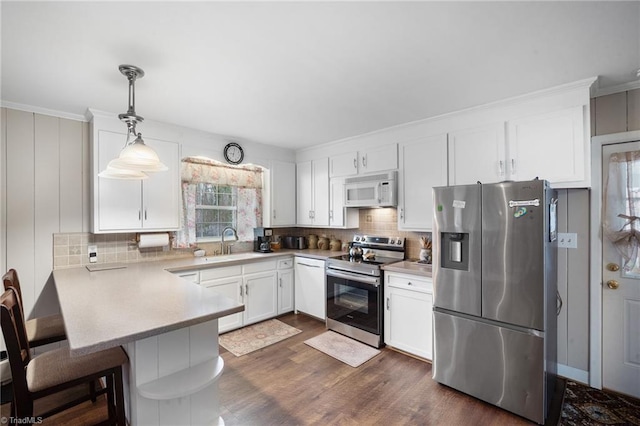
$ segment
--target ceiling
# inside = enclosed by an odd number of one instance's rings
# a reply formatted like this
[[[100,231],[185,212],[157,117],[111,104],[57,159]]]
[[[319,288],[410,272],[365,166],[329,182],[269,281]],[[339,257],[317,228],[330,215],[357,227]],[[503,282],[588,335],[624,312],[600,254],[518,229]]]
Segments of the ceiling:
[[[640,66],[640,2],[456,2],[191,2],[1,2],[2,55],[1,96],[4,105],[23,105],[81,115],[89,108],[116,113],[127,111],[127,80],[118,72],[118,64],[134,64],[144,69],[147,75],[136,83],[136,110],[142,117],[245,140],[295,149],[333,141],[598,75],[602,88],[637,80]]]

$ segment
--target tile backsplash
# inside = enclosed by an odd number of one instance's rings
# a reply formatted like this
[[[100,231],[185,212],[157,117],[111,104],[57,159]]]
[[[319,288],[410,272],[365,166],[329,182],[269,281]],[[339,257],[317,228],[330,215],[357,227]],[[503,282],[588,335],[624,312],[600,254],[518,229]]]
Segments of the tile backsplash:
[[[53,236],[54,269],[83,266],[89,264],[88,245],[97,245],[97,263],[134,263],[192,256],[192,251],[188,249],[155,248],[139,249],[136,242],[136,233],[108,234],[74,233],[60,233]],[[320,236],[334,237],[344,242],[351,241],[355,234],[380,235],[394,237],[398,236],[406,238],[406,257],[410,259],[418,259],[420,248],[420,237],[431,237],[431,233],[423,232],[399,231],[397,227],[397,210],[392,208],[378,208],[376,209],[360,209],[359,213],[360,227],[356,229],[310,228],[274,228],[274,234],[283,236],[287,235],[306,236],[313,234]],[[233,253],[251,251],[253,247],[252,242],[237,242],[232,248]],[[219,250],[220,243],[206,243],[198,245],[209,255],[213,255],[214,251]]]
[[[135,240],[137,233],[109,234],[71,233],[53,234],[53,245],[54,269],[89,265],[88,246],[97,245],[97,263],[133,263],[191,256],[191,250],[180,250],[157,248],[139,249]]]

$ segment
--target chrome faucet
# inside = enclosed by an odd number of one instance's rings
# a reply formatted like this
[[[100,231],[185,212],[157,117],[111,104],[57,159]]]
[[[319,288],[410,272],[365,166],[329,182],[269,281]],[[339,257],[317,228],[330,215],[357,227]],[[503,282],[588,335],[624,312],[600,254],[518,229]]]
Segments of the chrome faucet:
[[[225,253],[225,237],[226,233],[230,230],[233,231],[233,235],[237,241],[238,238],[236,229],[230,226],[228,226],[223,229],[221,236],[221,250],[223,255],[226,254],[231,254],[231,248],[229,245],[226,251],[229,253]]]

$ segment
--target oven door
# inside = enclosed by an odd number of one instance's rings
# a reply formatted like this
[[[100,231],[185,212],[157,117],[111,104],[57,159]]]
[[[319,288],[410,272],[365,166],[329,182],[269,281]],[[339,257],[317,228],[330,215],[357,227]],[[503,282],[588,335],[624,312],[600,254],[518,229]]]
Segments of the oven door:
[[[381,314],[382,308],[381,282],[379,277],[370,276],[335,270],[327,269],[327,318],[379,335],[381,334],[382,322]]]

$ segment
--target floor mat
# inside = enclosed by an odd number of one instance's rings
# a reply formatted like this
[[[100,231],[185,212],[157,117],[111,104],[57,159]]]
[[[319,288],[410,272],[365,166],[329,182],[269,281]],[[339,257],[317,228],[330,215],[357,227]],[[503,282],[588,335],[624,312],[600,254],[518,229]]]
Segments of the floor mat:
[[[380,353],[380,351],[369,346],[330,330],[324,333],[305,341],[304,343],[316,349],[353,367],[357,367]]]
[[[617,425],[633,425],[640,426],[640,400],[611,392],[600,390],[583,385],[567,379],[563,408],[560,421],[561,426],[576,426]]]
[[[241,356],[255,351],[293,336],[302,331],[290,326],[276,319],[270,320],[255,324],[230,332],[223,334],[219,337],[219,344],[236,356]]]

